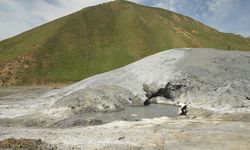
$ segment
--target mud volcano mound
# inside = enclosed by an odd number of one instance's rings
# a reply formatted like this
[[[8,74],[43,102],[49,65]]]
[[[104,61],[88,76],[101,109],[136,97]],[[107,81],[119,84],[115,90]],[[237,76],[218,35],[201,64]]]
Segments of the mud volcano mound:
[[[148,99],[155,103],[165,103],[176,104],[180,102],[188,104],[193,107],[203,108],[215,111],[226,112],[233,112],[237,111],[241,112],[250,111],[250,105],[249,96],[250,90],[250,52],[233,52],[210,49],[189,49],[174,49],[162,52],[145,58],[139,61],[118,69],[88,78],[63,89],[48,93],[45,97],[49,97],[57,100],[55,107],[67,107],[77,111],[116,111],[122,109],[130,104],[135,105],[140,105]]]

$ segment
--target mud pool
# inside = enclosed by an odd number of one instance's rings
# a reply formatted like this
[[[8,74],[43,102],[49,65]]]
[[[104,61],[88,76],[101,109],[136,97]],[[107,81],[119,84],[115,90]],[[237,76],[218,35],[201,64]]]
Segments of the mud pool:
[[[54,127],[59,127],[63,128],[70,127],[79,126],[98,125],[120,120],[127,121],[139,121],[142,119],[146,119],[163,117],[165,116],[170,118],[174,118],[178,116],[178,107],[176,106],[168,105],[154,104],[150,104],[152,105],[141,107],[128,107],[123,110],[115,112],[111,112],[107,113],[99,112],[84,113],[72,116],[69,117],[58,122],[54,124]]]
[[[130,120],[134,121],[135,120],[139,120],[143,118],[156,118],[166,116],[171,118],[179,116],[178,115],[178,107],[169,105],[154,104],[150,104],[152,105],[141,107],[128,107],[121,111],[109,113],[87,113],[82,115],[86,118],[94,118],[99,120],[106,121],[110,122],[116,120]]]

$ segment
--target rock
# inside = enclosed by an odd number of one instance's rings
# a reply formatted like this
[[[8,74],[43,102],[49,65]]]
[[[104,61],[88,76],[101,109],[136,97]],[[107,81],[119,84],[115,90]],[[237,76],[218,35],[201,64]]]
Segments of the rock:
[[[150,99],[146,99],[144,102],[144,106],[146,106],[150,105],[151,102]]]
[[[119,137],[118,140],[120,140],[125,139],[124,135],[123,137]]]
[[[146,97],[148,98],[152,97],[152,94],[153,96],[156,92],[157,94],[158,89],[157,85],[154,83],[150,83],[152,84],[143,84],[143,89],[146,93]]]
[[[134,96],[131,92],[131,97],[129,97],[129,101],[131,106],[143,106],[143,100],[139,97],[141,96],[135,95]]]
[[[179,79],[181,80],[176,80],[170,81],[166,84],[164,88],[161,88],[157,89],[155,85],[153,89],[154,90],[150,90],[149,86],[145,84],[144,83],[143,89],[144,89],[146,93],[146,97],[149,98],[143,103],[147,105],[148,105],[152,102],[153,103],[164,103],[164,104],[168,103],[164,101],[173,101],[171,102],[173,103],[169,102],[170,103],[170,104],[173,104],[174,99],[179,97],[183,94],[184,94],[189,91],[189,90],[193,88],[189,85],[187,85],[186,79]]]

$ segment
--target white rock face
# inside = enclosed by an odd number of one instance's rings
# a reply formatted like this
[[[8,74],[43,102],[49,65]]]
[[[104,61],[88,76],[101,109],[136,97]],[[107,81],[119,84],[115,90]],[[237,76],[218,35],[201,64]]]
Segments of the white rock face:
[[[88,78],[65,88],[53,91],[44,95],[44,99],[48,97],[59,100],[63,97],[71,94],[77,91],[107,85],[112,85],[119,86],[128,90],[139,96],[142,100],[146,99],[143,89],[143,84],[153,84],[160,88],[164,87],[169,81],[175,81],[182,80],[181,83],[188,87],[192,87],[179,96],[174,99],[175,102],[183,102],[195,107],[199,107],[211,110],[223,112],[233,112],[237,111],[241,112],[250,110],[250,52],[232,51],[226,51],[210,49],[190,49],[187,48],[183,49],[174,49],[161,52],[150,56],[131,64],[121,68],[108,72]]]

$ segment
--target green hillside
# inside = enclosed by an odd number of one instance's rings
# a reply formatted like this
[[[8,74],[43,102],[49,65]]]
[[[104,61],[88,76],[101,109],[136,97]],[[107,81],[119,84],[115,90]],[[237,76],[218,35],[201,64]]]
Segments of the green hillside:
[[[35,84],[58,83],[64,83],[77,81],[93,75],[114,69],[125,65],[147,56],[166,49],[182,47],[207,47],[221,49],[229,49],[250,50],[250,40],[234,34],[219,32],[196,21],[188,17],[165,10],[157,8],[148,7],[125,1],[117,1],[86,8],[73,14],[61,18],[26,32],[14,37],[0,42],[0,85]]]

